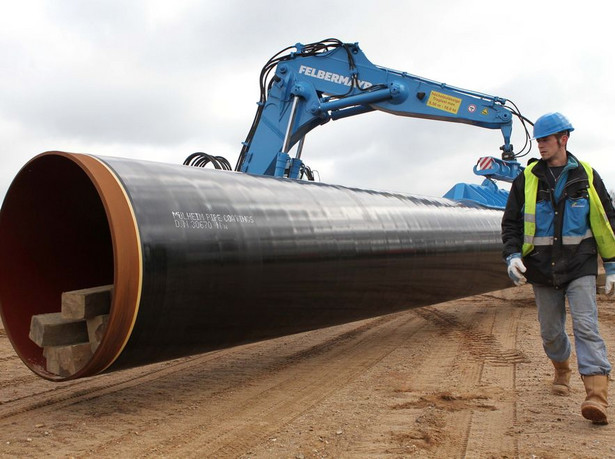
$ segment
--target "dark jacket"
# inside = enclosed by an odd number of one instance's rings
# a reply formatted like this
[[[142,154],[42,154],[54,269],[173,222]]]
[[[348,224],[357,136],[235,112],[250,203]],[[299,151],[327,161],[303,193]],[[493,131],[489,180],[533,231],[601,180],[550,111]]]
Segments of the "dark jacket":
[[[579,277],[597,274],[597,248],[595,239],[591,236],[571,244],[569,240],[563,243],[562,233],[572,222],[582,230],[584,225],[589,230],[588,205],[588,190],[589,186],[587,174],[576,158],[568,151],[569,165],[565,185],[557,202],[554,189],[548,178],[549,170],[546,162],[540,159],[531,172],[539,178],[537,197],[536,226],[550,231],[552,237],[552,245],[536,245],[534,249],[522,259],[527,269],[525,276],[530,283],[556,286],[558,288]],[[502,221],[502,238],[504,245],[503,253],[504,259],[514,253],[521,253],[523,244],[523,214],[525,199],[525,177],[522,172],[513,182]],[[609,195],[600,177],[594,170],[594,185],[613,228],[615,228],[615,211]],[[585,208],[585,214],[577,212]]]

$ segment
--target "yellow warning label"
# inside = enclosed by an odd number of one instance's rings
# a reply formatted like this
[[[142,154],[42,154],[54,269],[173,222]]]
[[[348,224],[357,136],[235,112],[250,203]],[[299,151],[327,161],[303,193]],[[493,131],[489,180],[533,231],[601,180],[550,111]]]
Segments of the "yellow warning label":
[[[457,114],[461,103],[462,99],[455,97],[442,93],[435,91],[431,91],[429,98],[426,105],[436,109],[445,111],[450,113]]]

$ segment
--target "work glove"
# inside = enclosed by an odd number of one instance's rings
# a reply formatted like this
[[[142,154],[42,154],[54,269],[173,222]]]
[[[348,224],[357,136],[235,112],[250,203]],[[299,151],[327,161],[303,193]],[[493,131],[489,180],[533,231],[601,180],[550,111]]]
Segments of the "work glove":
[[[520,253],[516,253],[509,255],[506,259],[508,270],[508,275],[513,281],[516,286],[520,286],[525,284],[527,280],[523,274],[526,270],[526,268],[522,261]],[[615,284],[615,265],[614,270],[613,281]]]
[[[606,274],[605,289],[605,294],[609,295],[613,295],[615,292],[615,262],[605,262],[604,266]]]

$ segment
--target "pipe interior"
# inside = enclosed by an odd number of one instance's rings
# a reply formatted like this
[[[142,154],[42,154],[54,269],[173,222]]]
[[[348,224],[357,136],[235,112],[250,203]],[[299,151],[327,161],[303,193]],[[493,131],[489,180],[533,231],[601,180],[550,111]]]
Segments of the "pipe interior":
[[[34,315],[61,311],[61,292],[114,283],[113,248],[109,224],[103,203],[94,185],[84,170],[76,163],[62,156],[51,155],[35,158],[18,173],[6,195],[0,216],[0,308],[5,329],[17,353],[33,371],[48,378],[53,376],[46,371],[43,350],[29,339],[30,319]]]

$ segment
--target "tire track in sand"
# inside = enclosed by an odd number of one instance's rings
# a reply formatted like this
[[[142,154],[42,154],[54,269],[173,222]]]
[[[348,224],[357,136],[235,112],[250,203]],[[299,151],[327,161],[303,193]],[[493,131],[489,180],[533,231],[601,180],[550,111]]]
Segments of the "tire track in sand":
[[[268,441],[269,437],[335,392],[378,363],[401,344],[408,336],[408,332],[417,329],[418,320],[412,316],[396,314],[372,320],[364,325],[310,348],[303,350],[278,361],[265,372],[244,383],[239,391],[224,391],[195,398],[192,411],[183,411],[177,422],[167,422],[164,429],[153,429],[148,432],[139,432],[138,438],[129,434],[122,438],[117,448],[117,441],[111,441],[94,450],[94,454],[112,455],[126,447],[127,442],[136,443],[140,441],[151,446],[140,451],[139,456],[212,457],[238,457],[260,444]],[[235,374],[240,368],[230,368]],[[186,429],[186,423],[192,427]]]

